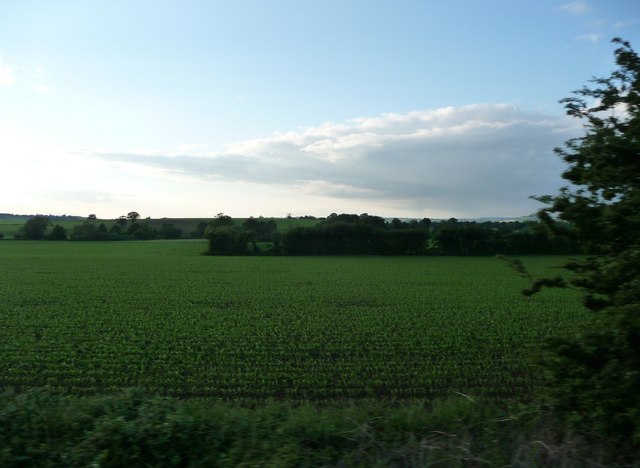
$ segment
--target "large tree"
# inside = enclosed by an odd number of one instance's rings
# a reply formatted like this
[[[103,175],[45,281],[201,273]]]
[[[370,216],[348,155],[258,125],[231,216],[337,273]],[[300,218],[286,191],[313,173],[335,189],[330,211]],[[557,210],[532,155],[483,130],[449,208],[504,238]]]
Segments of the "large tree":
[[[616,38],[612,41],[620,46],[615,50],[616,68],[609,77],[590,80],[591,85],[574,92],[574,96],[563,100],[568,114],[584,122],[584,135],[569,141],[556,151],[569,166],[562,176],[573,185],[563,188],[558,195],[537,198],[549,205],[539,213],[542,221],[557,234],[575,236],[587,256],[567,264],[566,268],[572,272],[567,285],[583,290],[586,307],[594,312],[594,316],[580,333],[574,337],[554,340],[549,343],[545,364],[551,379],[550,395],[552,404],[568,421],[615,438],[622,436],[640,446],[640,58],[628,42]],[[544,285],[564,286],[563,279],[539,281],[532,290]]]
[[[40,215],[36,215],[25,222],[25,223],[19,230],[16,237],[25,239],[36,240],[40,240],[46,238],[46,231],[48,227],[51,223],[48,217]]]
[[[53,228],[51,232],[48,237],[51,240],[66,240],[68,236],[67,230],[62,226],[58,224],[56,224]]]
[[[540,212],[541,219],[556,232],[564,230],[557,218],[568,222],[573,233],[590,257],[586,260],[568,266],[578,273],[573,282],[586,292],[586,306],[595,311],[606,307],[640,303],[640,59],[628,42],[614,39],[621,46],[615,52],[618,69],[607,78],[594,79],[595,87],[585,87],[575,92],[576,96],[564,99],[568,114],[585,121],[585,134],[566,143],[565,148],[555,149],[568,165],[562,177],[574,184],[574,189],[565,188],[555,197],[547,196],[538,198],[550,205]]]

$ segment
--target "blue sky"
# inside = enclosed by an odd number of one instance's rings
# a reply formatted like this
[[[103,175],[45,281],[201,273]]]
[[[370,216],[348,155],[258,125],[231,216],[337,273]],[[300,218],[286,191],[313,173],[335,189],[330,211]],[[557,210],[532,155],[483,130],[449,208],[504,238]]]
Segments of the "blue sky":
[[[640,2],[633,0],[341,1],[54,1],[4,0],[0,2],[0,184],[0,212],[70,214],[115,217],[133,210],[152,217],[209,217],[221,212],[236,216],[281,216],[346,212],[408,217],[526,216],[540,207],[527,196],[557,192],[563,167],[552,149],[581,131],[557,102],[595,77],[605,76],[614,69],[612,37],[620,36],[640,48]]]

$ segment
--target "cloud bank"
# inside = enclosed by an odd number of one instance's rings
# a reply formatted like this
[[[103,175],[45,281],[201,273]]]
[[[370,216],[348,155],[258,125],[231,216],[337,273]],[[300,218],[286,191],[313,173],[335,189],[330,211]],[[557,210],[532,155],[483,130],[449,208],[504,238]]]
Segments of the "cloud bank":
[[[555,193],[562,184],[560,176],[563,165],[552,149],[576,134],[577,127],[565,117],[525,111],[514,106],[498,104],[451,107],[354,119],[341,123],[326,123],[318,126],[235,143],[218,153],[156,151],[136,152],[98,152],[92,156],[121,165],[133,164],[173,175],[215,181],[229,181],[286,186],[295,194],[302,193],[337,199],[334,211],[339,210],[339,199],[358,199],[367,203],[373,214],[380,205],[402,207],[404,211],[427,212],[431,210],[444,211],[462,216],[499,215],[510,216],[530,213],[540,206],[528,196]]]

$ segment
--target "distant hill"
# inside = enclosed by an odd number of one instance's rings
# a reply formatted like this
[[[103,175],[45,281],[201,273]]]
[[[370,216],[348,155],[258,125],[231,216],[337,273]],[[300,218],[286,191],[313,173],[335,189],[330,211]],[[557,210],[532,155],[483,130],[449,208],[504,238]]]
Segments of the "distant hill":
[[[495,221],[518,221],[522,222],[527,221],[536,221],[537,217],[534,213],[533,215],[513,217],[489,217],[467,218],[457,218],[461,221],[480,222]],[[214,216],[207,218],[154,218],[150,220],[155,224],[164,222],[173,223],[171,222],[194,224],[200,221],[210,221]],[[265,217],[268,219],[278,219],[283,220],[287,219],[289,224],[294,225],[298,224],[307,225],[314,221],[319,221],[324,218],[302,217],[283,218],[269,217]],[[37,214],[48,217],[52,221],[81,221],[87,219],[85,216],[65,215]],[[34,214],[22,214],[0,213],[0,220],[7,221],[24,221],[35,216]],[[419,220],[422,218],[398,218],[404,221]],[[431,218],[433,222],[446,221],[446,219],[435,218]],[[113,221],[110,219],[103,219],[99,218],[100,221]],[[244,221],[247,218],[238,218],[236,219]],[[384,218],[389,221],[394,218]]]
[[[48,217],[51,221],[61,220],[72,221],[81,220],[86,218],[82,216],[68,215],[62,215],[40,214],[30,214],[28,215],[20,214],[0,213],[0,220],[9,221],[14,221],[26,220],[38,215],[44,216]]]
[[[537,221],[538,219],[534,213],[533,215],[514,217],[485,217],[469,219],[460,219],[463,221],[473,221],[478,223],[487,222],[508,222],[517,221],[521,222],[532,221]]]
[[[455,218],[459,221],[466,222],[474,222],[478,223],[489,222],[512,222],[519,221],[517,222],[535,221],[539,220],[534,213],[533,215],[513,217],[489,217],[467,218]],[[451,218],[430,218],[432,222],[442,222],[446,221]],[[422,218],[399,218],[401,221],[406,222],[414,220],[418,221]],[[386,221],[390,221],[394,218],[385,218]]]

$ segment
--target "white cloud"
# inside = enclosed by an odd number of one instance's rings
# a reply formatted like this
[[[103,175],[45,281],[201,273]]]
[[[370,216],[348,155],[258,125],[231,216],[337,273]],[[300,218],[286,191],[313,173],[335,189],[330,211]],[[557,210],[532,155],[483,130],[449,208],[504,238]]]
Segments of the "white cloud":
[[[50,90],[48,86],[41,84],[35,84],[32,86],[32,90],[37,93],[42,94],[46,94],[50,93]]]
[[[577,0],[572,2],[560,5],[558,8],[563,11],[573,14],[582,14],[587,12],[591,10],[591,8],[585,0]]]
[[[368,200],[372,206],[393,205],[416,211],[426,208],[454,213],[460,216],[527,214],[538,207],[528,196],[556,192],[561,183],[562,164],[551,150],[576,133],[576,126],[565,117],[554,117],[534,112],[527,112],[510,105],[470,105],[350,120],[345,123],[326,123],[318,126],[235,143],[221,153],[189,154],[165,151],[145,152],[94,153],[95,157],[116,163],[163,171],[167,174],[204,180],[288,187],[292,192],[343,200]]]
[[[589,33],[591,34],[580,35],[575,39],[582,40],[594,43],[598,42],[601,38],[602,36],[601,34],[593,33]]]
[[[639,22],[636,20],[622,20],[614,23],[613,27],[617,30],[623,29],[636,24]]]
[[[3,64],[2,58],[0,56],[0,86],[10,86],[16,82],[15,73],[12,67],[8,65]]]

